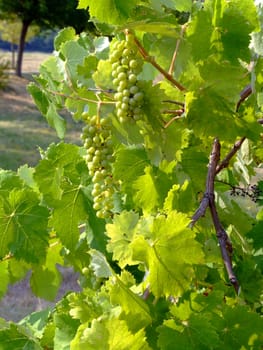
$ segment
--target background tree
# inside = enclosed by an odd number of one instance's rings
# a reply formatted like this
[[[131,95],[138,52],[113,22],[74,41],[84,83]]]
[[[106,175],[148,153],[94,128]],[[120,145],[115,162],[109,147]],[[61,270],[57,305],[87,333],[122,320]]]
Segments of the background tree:
[[[18,46],[20,41],[20,35],[22,27],[22,23],[20,19],[17,18],[17,16],[13,16],[12,18],[6,19],[0,21],[0,35],[1,39],[5,41],[10,43],[11,47],[12,58],[11,65],[13,69],[14,69],[16,65],[15,62],[15,56],[16,46]],[[35,25],[33,25],[29,27],[25,40],[27,42],[29,41],[38,34],[40,30],[39,26]]]
[[[0,0],[0,13],[3,18],[10,18],[10,16],[16,15],[21,20],[22,24],[19,41],[17,62],[16,69],[16,74],[21,77],[22,73],[22,63],[24,47],[25,47],[26,38],[30,25],[35,24],[41,26],[61,28],[65,26],[73,26],[78,33],[89,27],[88,18],[89,20],[89,15],[87,11],[83,10],[77,10],[77,0],[70,0],[65,3],[63,0],[51,1],[53,0],[27,0],[23,1],[15,0],[17,1],[9,0]]]

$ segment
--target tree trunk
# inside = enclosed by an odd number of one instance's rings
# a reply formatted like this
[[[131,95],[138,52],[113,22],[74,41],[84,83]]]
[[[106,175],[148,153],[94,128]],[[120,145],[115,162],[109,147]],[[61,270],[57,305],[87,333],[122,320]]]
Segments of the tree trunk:
[[[25,45],[25,41],[27,33],[29,26],[31,23],[31,21],[26,21],[25,19],[22,23],[22,27],[20,36],[20,40],[18,48],[17,59],[16,71],[16,75],[20,77],[22,76],[22,68],[23,54]]]
[[[16,66],[15,61],[15,47],[14,43],[11,43],[11,49],[12,61],[11,65],[12,69],[15,69]]]

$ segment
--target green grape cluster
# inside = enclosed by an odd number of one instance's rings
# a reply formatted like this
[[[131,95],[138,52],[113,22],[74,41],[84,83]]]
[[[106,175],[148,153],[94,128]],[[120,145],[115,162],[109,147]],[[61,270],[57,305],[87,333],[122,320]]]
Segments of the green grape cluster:
[[[113,208],[113,202],[114,184],[113,182],[111,165],[113,161],[113,151],[110,127],[110,118],[106,117],[102,118],[102,119],[97,116],[94,116],[85,120],[87,124],[82,128],[82,139],[87,152],[86,157],[85,155],[89,173],[92,178],[93,187],[92,194],[94,201],[93,207],[96,213],[99,218],[106,218],[110,216]]]
[[[118,41],[113,44],[110,56],[110,61],[112,65],[112,71],[113,83],[117,90],[114,96],[116,103],[116,110],[117,116],[121,122],[132,121],[139,121],[142,117],[142,111],[141,107],[143,103],[144,95],[140,88],[140,85],[137,76],[142,71],[143,61],[139,54],[133,38],[133,34],[126,34],[126,40]]]

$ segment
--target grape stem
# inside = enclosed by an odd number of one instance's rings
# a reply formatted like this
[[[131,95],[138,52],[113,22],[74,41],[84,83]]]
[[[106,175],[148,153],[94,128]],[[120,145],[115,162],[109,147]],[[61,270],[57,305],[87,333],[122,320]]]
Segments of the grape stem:
[[[102,101],[98,99],[99,100],[95,100],[89,99],[84,97],[67,95],[67,94],[56,91],[50,89],[46,89],[46,91],[54,95],[59,96],[73,100],[80,101],[81,101],[98,104],[115,104],[115,101]]]
[[[164,114],[174,114],[180,116],[184,113],[184,109],[174,110],[166,109],[168,110],[162,110],[161,113]]]
[[[168,74],[172,75],[174,70],[175,64],[175,63],[179,49],[184,32],[185,32],[186,26],[182,26],[180,34],[180,36],[177,41],[176,44],[176,45],[173,55],[169,70],[168,69]]]
[[[134,41],[137,46],[140,53],[146,62],[148,62],[152,65],[169,81],[176,87],[181,91],[186,91],[186,88],[182,85],[176,80],[175,80],[171,74],[170,74],[164,69],[155,61],[154,57],[151,56],[150,57],[148,53],[141,44],[138,39],[134,36]]]
[[[182,118],[182,114],[184,113],[184,110],[176,110],[174,111],[168,110],[166,111],[162,111],[162,113],[175,114],[176,116],[174,117],[165,124],[164,127],[165,129],[169,127],[174,121]]]
[[[209,207],[215,229],[221,252],[222,257],[228,276],[230,282],[233,286],[237,294],[239,293],[239,283],[234,273],[232,263],[232,255],[233,251],[232,244],[227,234],[220,221],[217,211],[215,201],[214,187],[215,177],[217,173],[218,165],[220,158],[220,150],[221,146],[219,140],[216,138],[213,143],[212,150],[210,157],[206,182],[206,190],[202,199],[199,207],[193,216],[190,225],[191,229],[197,221],[205,214],[207,208]]]
[[[183,107],[186,105],[182,102],[168,99],[167,100],[163,100],[162,103],[168,103],[177,104],[179,106]]]

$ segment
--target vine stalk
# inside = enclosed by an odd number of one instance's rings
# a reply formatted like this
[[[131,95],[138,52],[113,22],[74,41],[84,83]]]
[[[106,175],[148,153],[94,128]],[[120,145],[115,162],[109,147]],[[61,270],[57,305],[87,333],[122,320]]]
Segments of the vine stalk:
[[[221,146],[219,140],[216,138],[214,141],[210,158],[208,169],[206,184],[206,189],[202,200],[199,207],[194,214],[191,221],[190,225],[191,229],[195,224],[205,213],[207,208],[209,207],[212,219],[215,229],[221,252],[222,257],[228,276],[230,282],[233,286],[237,294],[239,293],[239,283],[237,278],[233,270],[232,261],[232,256],[233,250],[231,242],[224,228],[220,221],[216,207],[215,200],[214,187],[215,177],[224,167],[228,165],[230,160],[241,146],[245,138],[243,138],[236,143],[231,150],[220,164],[218,164],[220,160],[220,150]]]

